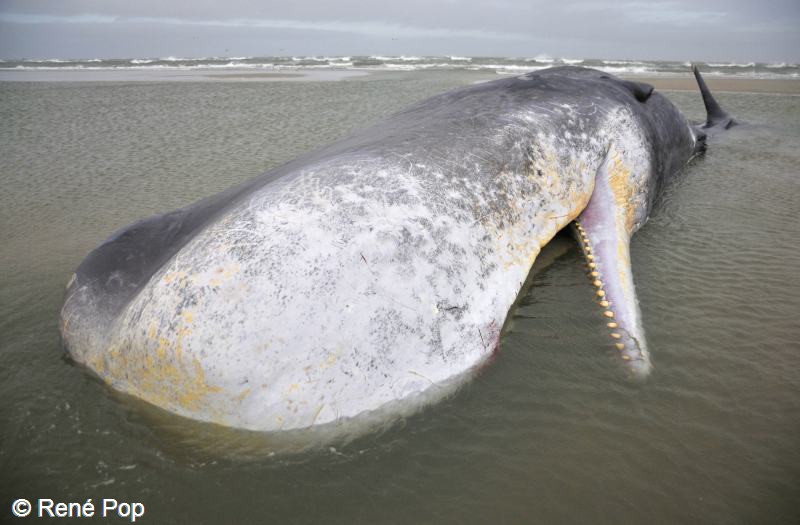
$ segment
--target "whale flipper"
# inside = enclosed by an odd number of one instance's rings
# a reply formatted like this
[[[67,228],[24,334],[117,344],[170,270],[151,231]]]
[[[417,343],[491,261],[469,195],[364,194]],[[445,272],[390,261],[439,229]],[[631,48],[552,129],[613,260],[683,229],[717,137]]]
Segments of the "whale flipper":
[[[630,205],[628,181],[630,177],[616,151],[612,148],[596,174],[595,187],[589,203],[575,222],[576,233],[589,266],[589,275],[597,289],[596,293],[614,344],[635,375],[646,376],[652,368],[641,322],[641,315],[633,281],[630,260],[630,240],[634,227],[634,215]]]

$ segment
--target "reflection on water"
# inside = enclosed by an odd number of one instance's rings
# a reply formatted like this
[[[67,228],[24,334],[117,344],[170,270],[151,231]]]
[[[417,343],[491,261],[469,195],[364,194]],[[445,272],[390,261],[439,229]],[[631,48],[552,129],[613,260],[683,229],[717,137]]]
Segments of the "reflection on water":
[[[506,326],[499,356],[454,395],[419,412],[360,436],[343,437],[330,444],[287,455],[296,442],[190,422],[113,392],[63,357],[56,324],[65,283],[84,255],[110,232],[140,217],[175,208],[228,187],[428,95],[476,80],[468,72],[432,72],[338,82],[233,84],[0,83],[0,269],[0,467],[4,513],[16,497],[80,501],[108,497],[146,503],[148,517],[158,522],[303,521],[603,522],[708,523],[788,523],[800,520],[800,363],[796,240],[800,231],[800,97],[722,93],[718,98],[731,112],[749,123],[720,138],[667,192],[661,206],[632,242],[632,260],[655,372],[642,384],[627,381],[612,353],[575,245],[564,239],[545,253]],[[690,116],[702,117],[699,94],[668,94]]]

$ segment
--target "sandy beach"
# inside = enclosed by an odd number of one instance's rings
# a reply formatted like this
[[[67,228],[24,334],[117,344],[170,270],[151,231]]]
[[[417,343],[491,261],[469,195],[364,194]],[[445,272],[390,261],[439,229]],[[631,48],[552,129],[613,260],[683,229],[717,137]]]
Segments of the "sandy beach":
[[[249,69],[230,69],[223,71],[202,68],[186,70],[174,69],[154,69],[148,70],[110,69],[87,70],[32,70],[0,69],[0,81],[59,82],[135,81],[200,82],[270,82],[362,80],[389,80],[420,75],[420,71],[397,71],[358,69],[325,69],[299,68],[290,70],[256,71]],[[778,79],[719,77],[705,75],[706,81],[713,92],[770,93],[800,95],[800,79]],[[693,91],[697,89],[695,80],[688,70],[685,76],[665,75],[661,76],[629,74],[619,75],[624,78],[652,84],[659,90],[682,91]],[[464,70],[459,72],[429,71],[429,74],[459,74],[475,82],[492,80],[506,76],[489,71],[472,71]]]
[[[800,94],[800,80],[776,79],[717,78],[706,76],[704,78],[712,92],[746,92],[753,93]],[[653,84],[658,90],[689,91],[697,91],[697,84],[693,76],[687,74],[687,77],[647,77],[631,75],[623,77],[628,79]]]

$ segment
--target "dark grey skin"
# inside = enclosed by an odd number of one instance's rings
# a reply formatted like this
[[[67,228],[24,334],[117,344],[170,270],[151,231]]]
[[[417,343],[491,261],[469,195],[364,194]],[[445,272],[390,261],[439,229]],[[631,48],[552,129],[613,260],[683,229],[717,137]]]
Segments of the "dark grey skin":
[[[487,360],[499,343],[500,328],[540,248],[573,220],[580,221],[579,237],[589,259],[598,262],[613,311],[621,354],[636,374],[646,374],[650,366],[626,260],[612,261],[647,217],[664,184],[704,147],[704,137],[669,101],[646,84],[622,80],[589,68],[561,67],[457,89],[422,101],[367,129],[268,172],[251,181],[177,211],[145,219],[117,232],[87,256],[71,280],[62,312],[62,334],[70,354],[116,388],[186,417],[244,428],[273,431],[332,424],[385,409],[395,414],[436,398]],[[251,389],[254,375],[266,386]]]

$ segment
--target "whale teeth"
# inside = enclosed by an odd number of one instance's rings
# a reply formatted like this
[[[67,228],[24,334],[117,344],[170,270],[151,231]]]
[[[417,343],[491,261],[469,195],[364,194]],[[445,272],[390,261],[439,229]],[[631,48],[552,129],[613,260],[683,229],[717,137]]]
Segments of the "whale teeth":
[[[575,221],[575,225],[580,237],[580,241],[582,245],[589,270],[588,275],[592,281],[592,285],[596,288],[596,295],[600,299],[598,303],[604,309],[603,314],[608,320],[607,327],[613,330],[618,328],[619,324],[613,320],[615,316],[614,312],[608,308],[611,306],[609,301],[605,299],[606,293],[603,289],[603,285],[598,268],[595,255],[593,254],[588,236],[581,224]],[[621,351],[625,349],[624,343],[620,342],[622,335],[618,332],[610,332],[611,338],[617,341],[614,346]],[[623,360],[627,361],[631,360],[630,355],[622,355]]]

